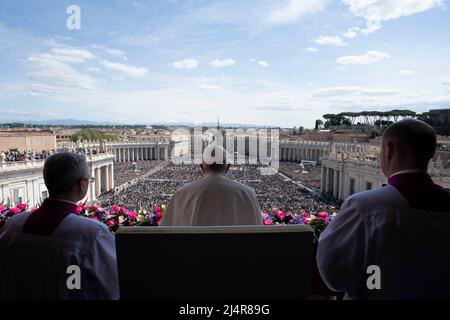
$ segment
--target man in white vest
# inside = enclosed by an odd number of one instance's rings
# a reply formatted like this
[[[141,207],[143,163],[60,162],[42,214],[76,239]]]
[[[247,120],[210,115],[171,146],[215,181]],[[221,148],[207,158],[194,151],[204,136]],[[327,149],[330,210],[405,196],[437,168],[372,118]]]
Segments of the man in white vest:
[[[227,152],[219,145],[211,144],[205,150],[201,167],[204,177],[199,180],[184,186],[175,193],[168,205],[167,210],[161,222],[161,226],[216,226],[239,225],[262,225],[262,221],[261,210],[257,200],[255,192],[252,188],[231,179],[226,176],[230,166],[230,160]]]
[[[49,196],[36,211],[18,214],[12,217],[0,231],[0,273],[2,277],[0,284],[0,299],[119,299],[119,293],[115,243],[114,237],[106,226],[100,222],[77,215],[77,202],[84,198],[87,192],[90,180],[88,165],[83,155],[67,152],[53,154],[45,162],[43,173]]]

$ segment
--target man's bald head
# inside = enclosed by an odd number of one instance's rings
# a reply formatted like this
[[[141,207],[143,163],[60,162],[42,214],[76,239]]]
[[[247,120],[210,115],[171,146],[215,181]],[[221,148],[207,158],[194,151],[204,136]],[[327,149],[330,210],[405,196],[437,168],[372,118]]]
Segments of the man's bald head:
[[[413,119],[406,119],[393,124],[385,129],[382,138],[382,164],[391,161],[395,161],[395,166],[406,167],[396,169],[411,169],[413,166],[419,169],[426,169],[430,160],[434,156],[436,149],[436,133],[434,129],[424,122]]]

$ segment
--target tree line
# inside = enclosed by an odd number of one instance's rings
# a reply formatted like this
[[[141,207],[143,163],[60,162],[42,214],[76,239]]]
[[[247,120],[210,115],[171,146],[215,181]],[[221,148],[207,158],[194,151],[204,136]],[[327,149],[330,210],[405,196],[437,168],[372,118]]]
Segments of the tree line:
[[[106,140],[113,141],[118,139],[117,135],[109,134],[96,130],[90,129],[84,129],[72,135],[71,136],[70,140],[74,142],[81,141],[95,141]]]
[[[432,121],[430,113],[417,114],[416,112],[409,110],[393,110],[389,111],[373,111],[351,112],[344,112],[336,114],[324,114],[325,123],[321,119],[317,119],[315,125],[315,129],[326,128],[337,126],[373,126],[382,127],[387,126],[401,119],[412,118],[417,118],[427,122]]]

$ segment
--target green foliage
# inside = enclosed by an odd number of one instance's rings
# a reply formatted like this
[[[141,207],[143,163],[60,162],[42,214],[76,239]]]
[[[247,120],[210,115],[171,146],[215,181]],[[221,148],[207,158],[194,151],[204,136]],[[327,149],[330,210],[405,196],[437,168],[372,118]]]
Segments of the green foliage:
[[[313,232],[316,238],[318,239],[320,235],[323,231],[325,229],[326,225],[324,221],[320,219],[313,219],[309,221],[309,224],[313,230]]]
[[[323,117],[326,121],[324,125],[327,128],[334,126],[342,126],[340,125],[350,126],[354,124],[361,124],[373,126],[386,126],[398,121],[400,117],[403,118],[418,117],[422,115],[416,115],[416,112],[409,110],[393,110],[389,111],[373,111],[351,112],[344,112],[337,114],[324,114]],[[360,119],[363,121],[356,121]],[[392,117],[393,122],[391,120]]]
[[[71,141],[75,142],[79,140],[85,140],[83,141],[89,140],[89,141],[110,140],[117,140],[117,135],[107,134],[97,130],[89,129],[84,129],[76,133],[71,136]]]

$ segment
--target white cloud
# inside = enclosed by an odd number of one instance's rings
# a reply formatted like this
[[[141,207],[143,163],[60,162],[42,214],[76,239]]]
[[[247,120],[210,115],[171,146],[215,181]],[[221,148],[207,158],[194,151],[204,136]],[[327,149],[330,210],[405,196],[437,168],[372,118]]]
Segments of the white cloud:
[[[396,75],[403,76],[410,76],[415,74],[415,72],[411,70],[402,70],[398,72],[397,71]]]
[[[273,87],[273,86],[272,82],[265,80],[261,79],[257,79],[256,83],[257,81],[257,85],[258,84],[264,87]]]
[[[197,87],[201,89],[212,90],[219,90],[223,88],[222,86],[207,84],[199,84]]]
[[[313,47],[310,47],[306,48],[302,51],[309,52],[317,52],[318,50],[318,49]]]
[[[214,60],[209,62],[209,65],[212,67],[217,68],[221,68],[231,66],[235,64],[236,63],[233,59],[229,58],[228,59],[220,60]]]
[[[450,94],[450,78],[446,78],[442,80],[442,86],[444,87],[445,91]]]
[[[112,70],[118,71],[133,77],[141,77],[145,76],[148,72],[147,68],[141,67],[137,67],[125,64],[117,63],[106,60],[102,60],[102,65],[106,68]]]
[[[29,79],[33,81],[33,85],[29,86],[25,93],[32,94],[40,94],[61,93],[61,90],[74,89],[96,89],[99,83],[93,78],[88,75],[79,72],[67,63],[54,59],[53,55],[45,54],[30,55],[26,60],[26,66],[30,69],[27,73]]]
[[[186,59],[178,61],[175,62],[171,64],[174,68],[181,69],[193,69],[198,67],[199,63],[199,61],[193,58],[186,58]]]
[[[327,45],[340,46],[344,46],[347,44],[338,36],[323,36],[323,35],[319,37],[315,39],[314,38],[314,42],[321,45]]]
[[[62,55],[58,55],[46,53],[41,53],[43,54],[37,54],[33,56],[35,57],[39,57],[43,59],[53,60],[70,64],[75,64],[87,62],[84,58],[76,56]]]
[[[262,67],[266,67],[266,68],[270,66],[268,62],[264,61],[259,61],[258,64],[259,65]]]
[[[363,55],[355,56],[357,55],[351,56],[345,56],[337,58],[336,62],[339,64],[345,65],[362,64],[371,64],[384,59],[389,59],[390,55],[389,54],[385,52],[381,52],[372,50]]]
[[[336,87],[332,87],[315,90],[313,93],[313,97],[329,97],[333,96],[352,95],[377,96],[391,95],[398,94],[400,90],[388,89],[376,89],[366,88],[354,86],[340,86]]]
[[[354,39],[357,35],[358,34],[354,31],[356,30],[348,29],[349,30],[345,33],[344,34],[345,37],[349,39]]]
[[[94,59],[95,55],[88,51],[83,49],[71,48],[52,48],[52,53],[56,55],[63,56],[76,59],[87,60]]]
[[[92,44],[92,48],[101,49],[112,55],[122,58],[123,60],[127,60],[127,54],[125,51],[118,49],[114,48],[110,48],[102,45],[98,45],[94,44],[93,46]]]
[[[379,22],[375,22],[373,23],[368,23],[367,28],[361,29],[361,31],[364,35],[368,35],[368,34],[372,33],[381,29],[381,24],[377,23]]]
[[[369,33],[377,30],[381,28],[381,22],[390,20],[426,11],[435,7],[443,6],[444,0],[343,0],[343,3],[347,5],[352,13],[356,16],[366,19],[367,23],[367,28],[362,31],[365,33]]]
[[[328,0],[289,0],[288,3],[281,7],[279,7],[272,11],[268,18],[268,22],[272,24],[281,24],[292,23],[296,21],[301,17],[307,14],[313,13],[318,11],[323,10]]]

